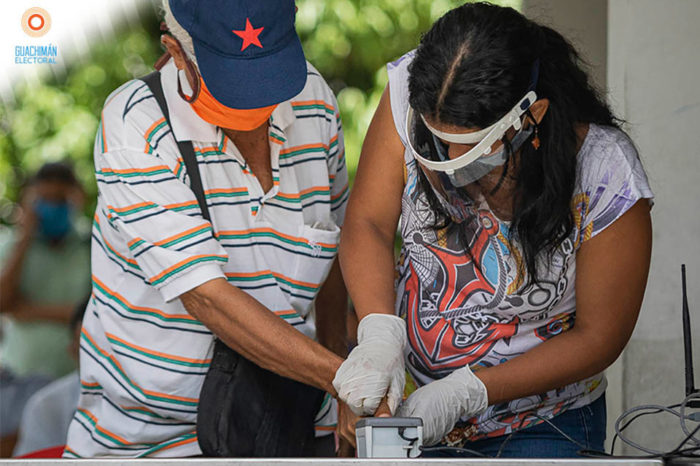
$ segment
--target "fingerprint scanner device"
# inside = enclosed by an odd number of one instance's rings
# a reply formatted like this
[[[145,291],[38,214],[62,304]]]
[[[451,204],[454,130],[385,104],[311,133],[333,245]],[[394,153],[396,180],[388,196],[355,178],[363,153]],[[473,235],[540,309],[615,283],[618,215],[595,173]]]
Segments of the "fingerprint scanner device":
[[[360,419],[356,424],[357,458],[415,458],[420,456],[423,437],[423,423],[421,418],[386,417],[373,417]]]

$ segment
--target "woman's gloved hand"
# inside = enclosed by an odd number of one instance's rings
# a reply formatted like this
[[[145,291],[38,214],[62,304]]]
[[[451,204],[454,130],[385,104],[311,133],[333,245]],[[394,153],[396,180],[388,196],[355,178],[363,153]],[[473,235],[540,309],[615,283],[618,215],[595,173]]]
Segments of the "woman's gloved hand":
[[[360,322],[358,328],[358,344],[336,372],[333,385],[342,401],[346,403],[357,416],[373,415],[386,394],[391,412],[394,413],[402,398],[405,381],[404,356],[403,351],[406,344],[406,325],[403,319],[393,315],[376,313],[365,316]]]
[[[481,414],[486,408],[488,404],[488,397],[486,388],[479,378],[474,375],[468,366],[464,366],[443,378],[432,382],[418,389],[408,397],[406,401],[400,406],[396,416],[401,417],[417,417],[423,419],[423,443],[427,446],[436,444],[453,429],[458,420],[462,417],[469,417]]]

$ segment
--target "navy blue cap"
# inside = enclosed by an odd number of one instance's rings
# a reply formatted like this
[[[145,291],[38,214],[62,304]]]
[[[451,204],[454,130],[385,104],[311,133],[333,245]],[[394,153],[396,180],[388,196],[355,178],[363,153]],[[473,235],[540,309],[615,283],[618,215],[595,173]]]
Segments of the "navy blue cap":
[[[306,63],[301,44],[294,25],[296,8],[294,0],[168,0],[175,20],[192,36],[195,54],[201,75],[209,91],[220,103],[231,108],[246,109],[265,107],[288,100],[301,92],[306,82],[307,74]]]

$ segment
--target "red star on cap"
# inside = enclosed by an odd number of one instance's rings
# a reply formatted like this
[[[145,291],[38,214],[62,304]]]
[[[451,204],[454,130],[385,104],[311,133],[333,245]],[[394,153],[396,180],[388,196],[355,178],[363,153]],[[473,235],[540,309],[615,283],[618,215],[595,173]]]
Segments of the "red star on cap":
[[[244,30],[233,30],[232,32],[243,39],[241,51],[244,51],[247,47],[251,45],[255,45],[258,47],[263,48],[258,36],[263,31],[264,27],[257,28],[253,28],[248,18],[246,18],[246,25]]]

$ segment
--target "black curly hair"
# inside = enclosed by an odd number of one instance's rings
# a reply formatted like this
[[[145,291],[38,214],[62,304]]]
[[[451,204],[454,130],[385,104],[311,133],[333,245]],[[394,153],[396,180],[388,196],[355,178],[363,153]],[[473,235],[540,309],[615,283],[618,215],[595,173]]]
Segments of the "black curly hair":
[[[423,37],[409,68],[409,103],[416,112],[445,124],[468,128],[484,128],[499,120],[523,97],[533,83],[533,74],[538,74],[534,90],[539,98],[549,98],[549,107],[538,127],[541,144],[538,150],[525,143],[514,158],[507,139],[504,144],[516,166],[511,232],[523,251],[528,283],[536,283],[538,279],[538,259],[542,253],[551,254],[572,232],[574,224],[571,202],[575,187],[577,163],[577,135],[575,129],[576,123],[591,123],[619,127],[619,122],[589,80],[582,61],[575,49],[563,36],[551,28],[537,24],[513,9],[481,2],[465,4],[450,11],[440,18]],[[456,228],[466,251],[470,252],[464,229],[469,227],[453,222],[441,207],[420,169],[420,182],[437,217],[435,228]],[[502,181],[507,169],[507,163],[503,170]]]

